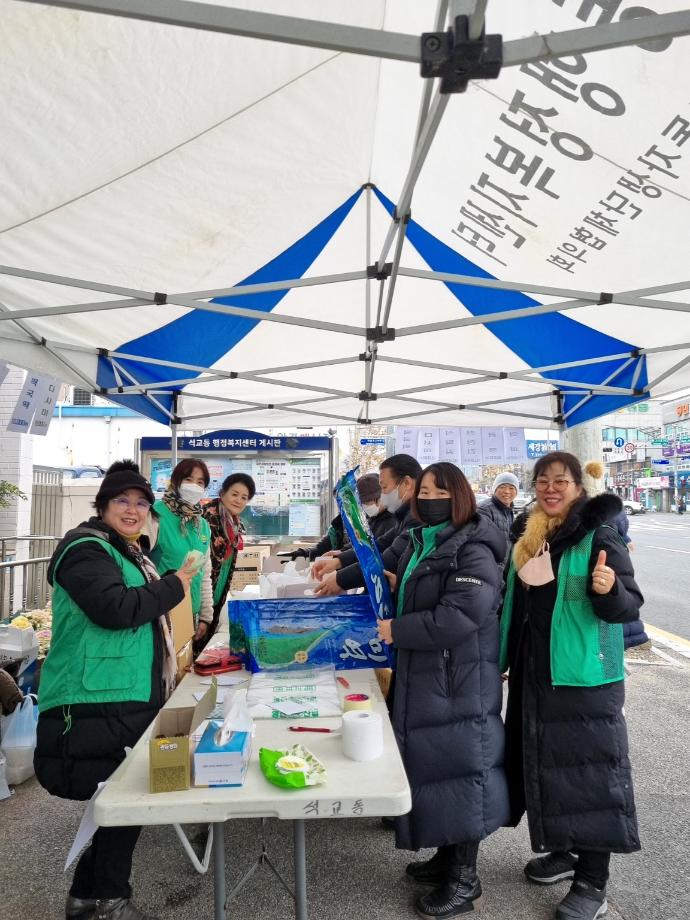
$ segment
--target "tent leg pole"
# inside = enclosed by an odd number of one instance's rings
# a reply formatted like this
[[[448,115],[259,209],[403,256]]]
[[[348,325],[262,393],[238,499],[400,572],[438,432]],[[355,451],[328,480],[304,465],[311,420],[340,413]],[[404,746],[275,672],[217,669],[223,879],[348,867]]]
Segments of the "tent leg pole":
[[[178,428],[177,413],[178,393],[173,396],[172,408],[174,419],[171,423],[170,427],[171,431],[171,457],[172,469],[174,469],[178,462],[177,449],[177,434]]]

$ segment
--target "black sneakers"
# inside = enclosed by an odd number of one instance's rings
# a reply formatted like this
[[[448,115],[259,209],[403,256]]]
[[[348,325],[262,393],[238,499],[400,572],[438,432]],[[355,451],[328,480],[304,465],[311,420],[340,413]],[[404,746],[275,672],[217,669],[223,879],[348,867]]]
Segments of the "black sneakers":
[[[549,885],[565,879],[574,878],[574,868],[577,863],[577,857],[567,852],[553,852],[541,857],[535,858],[529,861],[524,868],[524,873],[529,880],[538,884]]]
[[[579,879],[574,881],[569,892],[557,906],[555,920],[595,920],[604,916],[607,912],[606,890],[596,888],[589,883]]]

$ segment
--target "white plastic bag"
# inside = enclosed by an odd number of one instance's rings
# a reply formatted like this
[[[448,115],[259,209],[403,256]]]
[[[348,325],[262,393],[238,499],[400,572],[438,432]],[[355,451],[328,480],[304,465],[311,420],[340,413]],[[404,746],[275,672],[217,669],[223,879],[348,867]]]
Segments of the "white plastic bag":
[[[9,784],[19,784],[31,777],[34,773],[33,760],[34,750],[36,746],[36,719],[34,702],[31,696],[27,696],[11,715],[6,719],[2,738],[1,747],[6,759],[6,779]]]
[[[6,758],[0,751],[0,801],[9,797],[10,797],[11,793],[8,786],[6,776]]]

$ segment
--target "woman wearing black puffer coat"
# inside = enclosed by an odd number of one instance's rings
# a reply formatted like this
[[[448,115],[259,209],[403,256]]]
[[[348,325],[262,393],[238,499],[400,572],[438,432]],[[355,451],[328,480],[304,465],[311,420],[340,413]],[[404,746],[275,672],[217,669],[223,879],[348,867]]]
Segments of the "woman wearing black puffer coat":
[[[526,810],[532,848],[541,855],[525,866],[526,878],[544,885],[573,877],[573,886],[556,908],[556,920],[595,920],[607,913],[606,886],[611,852],[626,853],[640,849],[624,715],[623,623],[637,619],[643,599],[635,580],[630,556],[615,527],[614,518],[622,510],[619,498],[605,493],[588,500],[583,488],[583,472],[577,458],[566,452],[554,452],[539,459],[533,468],[537,507],[521,520],[521,532],[513,550],[501,620],[501,668],[509,667],[509,693],[506,717],[506,767],[511,793],[512,823],[517,824]]]
[[[438,847],[430,861],[411,863],[406,872],[417,881],[438,886],[415,901],[416,912],[423,918],[451,918],[480,908],[482,891],[476,868],[479,842],[508,821],[509,810],[506,780],[503,769],[504,734],[501,719],[501,683],[498,665],[498,618],[505,539],[493,523],[477,515],[473,493],[464,475],[451,463],[437,463],[427,468],[417,482],[411,508],[420,524],[398,538],[382,557],[396,590],[397,618],[379,621],[379,636],[396,649],[397,661],[392,707],[393,725],[412,791],[412,811],[395,821],[397,848]]]

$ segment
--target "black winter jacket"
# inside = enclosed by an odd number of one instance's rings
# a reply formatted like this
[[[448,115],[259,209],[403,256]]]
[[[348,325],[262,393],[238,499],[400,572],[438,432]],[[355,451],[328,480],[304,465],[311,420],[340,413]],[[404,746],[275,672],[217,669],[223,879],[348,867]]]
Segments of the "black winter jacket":
[[[623,707],[624,681],[592,687],[552,687],[550,664],[550,633],[560,560],[565,549],[578,543],[588,532],[595,531],[589,570],[593,569],[601,549],[607,552],[606,564],[617,573],[615,588],[607,595],[596,595],[586,588],[596,616],[607,622],[624,623],[636,619],[643,599],[635,580],[630,557],[614,527],[601,526],[612,521],[622,508],[618,497],[606,494],[576,502],[562,527],[550,539],[550,552],[556,580],[542,586],[526,588],[516,577],[513,613],[509,643],[509,692],[506,717],[506,767],[511,793],[512,824],[517,824],[526,809],[532,846],[535,851],[591,849],[601,851],[628,852],[640,849]],[[520,525],[524,527],[526,516],[521,516]]]
[[[480,515],[485,517],[496,525],[503,534],[506,542],[504,561],[507,561],[511,545],[511,530],[514,519],[514,513],[512,507],[506,507],[496,496],[492,496],[490,499],[479,505],[477,510]]]
[[[381,554],[392,545],[396,538],[401,534],[405,535],[412,526],[420,524],[412,515],[409,503],[403,504],[392,516],[392,526],[381,534],[375,534],[377,546]],[[354,550],[350,549],[341,554],[340,559],[342,567],[336,574],[336,582],[343,591],[365,586],[364,578],[357,562],[357,558]]]
[[[100,782],[106,780],[125,757],[124,748],[133,746],[151,722],[164,702],[162,692],[163,638],[159,629],[154,628],[154,651],[152,667],[151,697],[148,702],[132,702],[70,705],[65,713],[60,706],[40,713],[37,728],[37,745],[34,757],[35,772],[40,783],[51,794],[69,799],[84,800],[90,798]],[[125,588],[119,567],[113,558],[94,541],[72,548],[61,562],[55,577],[62,587],[94,623],[109,629],[131,629],[150,623],[182,601],[184,593],[180,580],[173,574],[139,588]],[[129,555],[125,541],[98,518],[92,518],[65,536],[54,553],[48,571],[49,582],[53,583],[55,563],[69,544],[86,535],[101,534],[123,555]]]
[[[498,608],[502,579],[503,542],[497,528],[478,515],[458,530],[451,524],[437,535],[437,549],[418,564],[406,582],[402,613],[391,625],[397,659],[392,721],[412,791],[412,810],[396,822],[396,846],[410,849],[481,840],[508,821],[509,809],[506,778],[503,770],[504,732],[501,717],[502,690],[498,664]],[[413,550],[412,538],[405,532],[383,553],[386,568],[397,573],[399,587]]]

